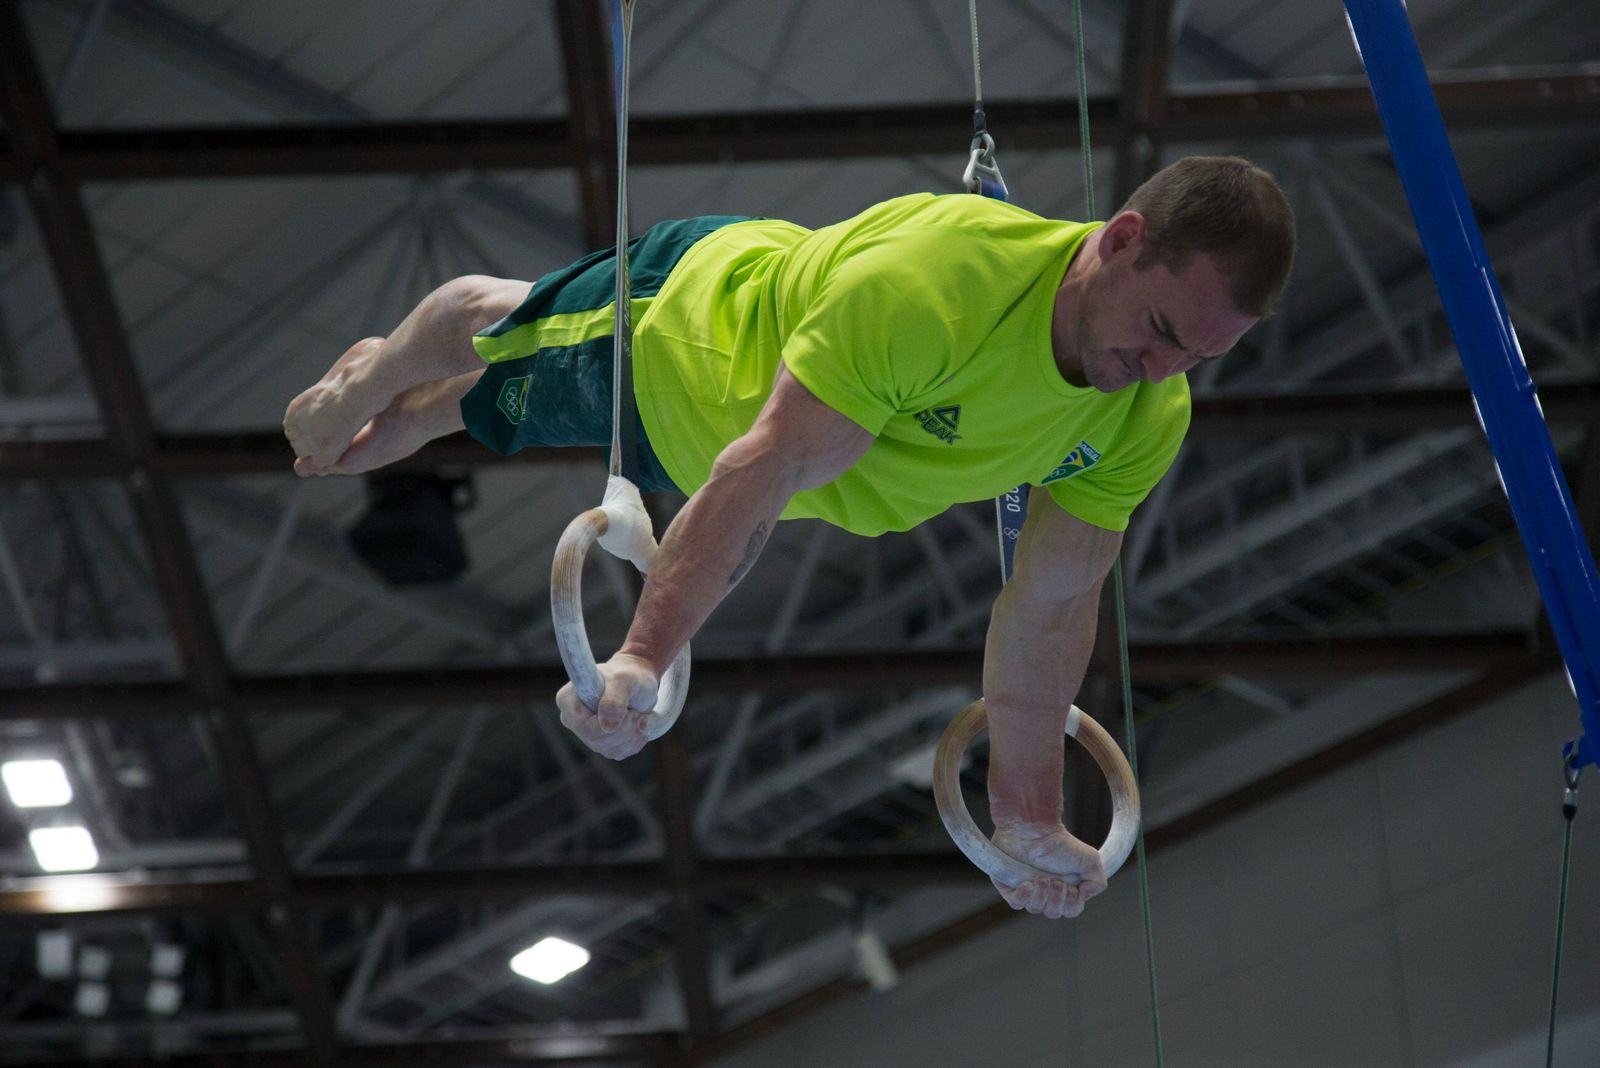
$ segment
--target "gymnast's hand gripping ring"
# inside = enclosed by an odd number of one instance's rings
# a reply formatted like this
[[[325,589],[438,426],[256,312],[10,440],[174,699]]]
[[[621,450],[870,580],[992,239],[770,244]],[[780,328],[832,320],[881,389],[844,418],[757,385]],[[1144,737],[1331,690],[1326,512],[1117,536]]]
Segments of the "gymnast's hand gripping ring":
[[[605,687],[588,638],[582,612],[581,575],[588,549],[597,541],[610,553],[633,563],[641,574],[647,574],[657,549],[650,520],[637,490],[630,481],[615,475],[609,479],[603,504],[578,516],[567,527],[558,543],[552,567],[551,602],[555,636],[564,666],[581,702],[591,709],[597,708]],[[686,697],[690,670],[690,648],[686,641],[661,680],[657,700],[646,734],[651,741],[665,734],[677,720]]]
[[[1016,886],[1027,880],[1064,878],[1035,868],[1001,851],[977,826],[966,807],[959,784],[960,760],[967,746],[987,724],[985,701],[981,698],[960,712],[946,729],[937,748],[932,789],[943,822],[958,847],[977,867],[1002,884]],[[1113,800],[1113,823],[1099,854],[1107,880],[1120,868],[1134,847],[1140,820],[1139,791],[1127,759],[1103,727],[1074,705],[1067,716],[1065,733],[1083,745],[1106,776]]]

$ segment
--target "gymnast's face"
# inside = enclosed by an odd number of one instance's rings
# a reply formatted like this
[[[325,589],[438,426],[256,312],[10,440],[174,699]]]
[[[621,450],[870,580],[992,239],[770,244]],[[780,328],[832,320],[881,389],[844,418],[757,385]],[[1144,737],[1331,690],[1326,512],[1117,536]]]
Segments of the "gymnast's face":
[[[1236,310],[1225,277],[1211,257],[1199,253],[1189,256],[1175,272],[1158,263],[1135,268],[1143,237],[1143,218],[1127,211],[1113,218],[1100,232],[1100,239],[1080,280],[1074,324],[1070,324],[1068,354],[1060,361],[1065,378],[1074,384],[1112,393],[1140,381],[1158,382],[1225,354],[1257,320]]]

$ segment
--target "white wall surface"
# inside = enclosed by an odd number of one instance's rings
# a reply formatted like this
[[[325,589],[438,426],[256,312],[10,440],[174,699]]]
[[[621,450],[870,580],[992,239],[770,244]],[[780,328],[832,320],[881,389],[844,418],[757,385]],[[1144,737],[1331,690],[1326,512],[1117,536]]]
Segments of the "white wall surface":
[[[1562,677],[1556,675],[1156,856],[1151,866],[1156,951],[1167,1066],[1450,1066],[1490,1068],[1543,1064],[1560,858],[1560,743],[1577,732],[1575,705]],[[719,1068],[819,1068],[973,1065],[994,1068],[1153,1065],[1136,879],[1130,866],[1079,920],[1053,922],[1024,916],[903,976],[892,992],[861,995],[718,1062]],[[1576,827],[1556,1061],[1567,1068],[1600,1066],[1600,775],[1589,772]]]

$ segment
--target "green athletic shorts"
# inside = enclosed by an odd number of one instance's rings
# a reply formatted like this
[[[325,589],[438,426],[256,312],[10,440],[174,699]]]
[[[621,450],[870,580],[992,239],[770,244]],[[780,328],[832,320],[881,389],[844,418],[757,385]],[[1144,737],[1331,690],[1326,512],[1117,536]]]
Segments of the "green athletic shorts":
[[[614,247],[591,255],[537,280],[518,309],[476,335],[472,343],[489,368],[460,404],[466,429],[477,440],[504,456],[526,447],[610,446],[611,442],[616,259]],[[659,223],[629,242],[629,272],[633,301],[633,321],[637,323],[689,246],[718,228],[744,219],[733,216],[711,216]],[[678,490],[660,463],[635,412],[639,490]]]

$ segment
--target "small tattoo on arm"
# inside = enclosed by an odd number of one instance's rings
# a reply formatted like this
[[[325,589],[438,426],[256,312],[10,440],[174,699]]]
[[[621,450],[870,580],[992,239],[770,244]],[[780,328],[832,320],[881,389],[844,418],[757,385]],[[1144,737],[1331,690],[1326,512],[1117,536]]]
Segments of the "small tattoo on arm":
[[[730,576],[729,581],[730,588],[742,580],[748,572],[763,549],[768,532],[768,526],[766,522],[760,522],[747,542],[743,558]]]

